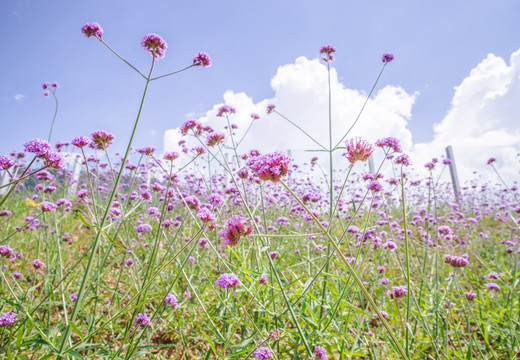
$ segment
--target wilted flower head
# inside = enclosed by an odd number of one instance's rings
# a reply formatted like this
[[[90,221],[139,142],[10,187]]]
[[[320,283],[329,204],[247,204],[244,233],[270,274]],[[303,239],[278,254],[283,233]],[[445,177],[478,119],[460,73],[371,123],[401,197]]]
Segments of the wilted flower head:
[[[254,351],[254,355],[256,359],[261,360],[265,360],[269,359],[272,355],[273,353],[271,349],[267,347],[260,347]]]
[[[262,180],[267,181],[267,180],[275,182],[280,181],[281,177],[286,176],[288,172],[288,166],[291,159],[281,151],[277,151],[270,154],[265,154],[254,157],[248,162],[248,165],[255,174]]]
[[[101,39],[102,38],[103,30],[100,25],[96,22],[91,22],[84,25],[81,30],[84,35],[88,37],[94,36],[99,39]]]
[[[165,52],[167,49],[167,44],[162,37],[156,34],[152,33],[145,36],[144,37],[141,44],[151,55],[155,60],[161,59],[165,57]]]
[[[224,105],[220,107],[217,114],[217,117],[227,116],[228,115],[236,113],[236,109],[233,107],[228,105]]]
[[[216,280],[215,285],[225,289],[232,288],[241,284],[240,281],[236,275],[232,273],[224,273]]]
[[[326,62],[329,62],[334,60],[334,53],[336,52],[336,48],[334,46],[330,45],[325,45],[327,46],[322,46],[320,50],[320,54],[323,55],[322,60]]]
[[[236,246],[239,242],[241,238],[245,237],[250,235],[252,231],[252,225],[248,225],[246,219],[238,215],[235,215],[228,220],[226,226],[219,234],[224,238],[223,245]]]
[[[195,66],[210,67],[212,63],[211,59],[209,55],[203,52],[199,52],[199,53],[195,55],[193,59],[193,63]]]
[[[276,106],[274,104],[270,104],[268,105],[267,106],[267,113],[268,115],[274,111]]]
[[[112,144],[115,137],[113,134],[104,130],[97,130],[91,134],[92,140],[91,144],[90,142],[90,147],[97,150],[105,150]]]
[[[372,146],[367,142],[359,138],[351,139],[345,142],[347,153],[344,154],[347,158],[351,164],[353,164],[358,161],[367,161],[373,152],[374,150]]]
[[[394,55],[390,53],[386,53],[382,55],[382,62],[385,63],[392,62],[390,61],[394,60]]]

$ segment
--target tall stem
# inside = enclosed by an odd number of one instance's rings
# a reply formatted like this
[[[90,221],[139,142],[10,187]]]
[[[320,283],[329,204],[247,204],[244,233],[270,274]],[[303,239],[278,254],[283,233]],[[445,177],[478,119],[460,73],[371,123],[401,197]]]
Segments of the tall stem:
[[[77,298],[70,319],[71,324],[75,321],[83,299],[84,292],[88,278],[94,262],[95,254],[97,252],[102,231],[103,226],[108,216],[110,208],[118,188],[119,183],[121,179],[127,159],[129,155],[138,124],[141,116],[143,107],[155,62],[153,58],[149,74],[147,78],[145,87],[138,112],[127,148],[117,177],[103,216],[100,221],[99,227],[90,256],[89,257],[88,263],[83,276]],[[71,329],[69,324],[64,331],[59,351],[62,354]]]
[[[58,100],[56,95],[54,91],[52,93],[55,100],[55,110],[49,134],[48,139],[49,143],[51,140],[52,133],[53,131],[53,127],[57,116],[58,110]]]

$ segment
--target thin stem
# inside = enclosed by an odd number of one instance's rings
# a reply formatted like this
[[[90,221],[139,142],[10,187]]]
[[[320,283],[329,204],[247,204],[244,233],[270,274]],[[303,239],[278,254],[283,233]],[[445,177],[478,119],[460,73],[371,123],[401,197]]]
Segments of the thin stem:
[[[146,79],[148,83],[151,80],[148,78],[136,68],[125,59],[121,56],[114,50],[105,42],[100,38],[98,38],[102,44],[103,44],[113,53],[120,59],[124,62],[134,70],[145,79]]]
[[[48,139],[48,143],[49,141],[50,143],[52,134],[55,121],[57,116],[59,104],[58,103],[58,99],[55,93],[55,91],[52,91],[52,94],[55,100],[55,110],[49,134]]]
[[[403,225],[404,231],[405,253],[405,264],[406,268],[407,288],[407,305],[406,320],[406,324],[410,323],[409,322],[411,311],[411,282],[410,273],[408,237],[407,231],[406,210],[405,204],[404,181],[402,166],[401,164],[401,199],[402,203]],[[410,335],[409,326],[406,326],[405,337],[405,345],[406,351],[408,358],[410,355],[410,351],[409,347],[410,343]]]
[[[193,64],[179,70],[156,77],[151,79],[150,81],[156,80],[162,78],[176,74],[184,71],[192,67],[196,66],[197,65]]]
[[[143,94],[137,116],[133,129],[121,167],[115,182],[103,216],[100,221],[99,227],[89,259],[79,289],[77,299],[74,304],[73,310],[70,318],[70,322],[74,322],[79,311],[83,298],[84,292],[88,278],[94,262],[95,254],[98,248],[103,226],[108,216],[113,200],[118,189],[118,186],[123,174],[125,165],[130,152],[132,143],[134,138],[141,115],[151,76],[155,63],[155,59],[152,59],[152,63]],[[61,343],[59,353],[62,354],[71,330],[70,323],[66,328],[63,334]]]
[[[315,143],[325,151],[328,151],[328,149],[326,148],[316,140],[304,130],[299,126],[288,118],[286,117],[276,110],[273,110],[273,113],[274,112],[290,123],[298,129],[303,133]]]
[[[364,109],[374,90],[385,68],[387,64],[387,62],[385,62],[374,84],[373,85],[371,90],[366,98],[366,99],[363,105],[354,122],[342,138],[338,142],[334,148],[335,151],[341,143],[346,137],[350,132],[356,124],[360,117]]]

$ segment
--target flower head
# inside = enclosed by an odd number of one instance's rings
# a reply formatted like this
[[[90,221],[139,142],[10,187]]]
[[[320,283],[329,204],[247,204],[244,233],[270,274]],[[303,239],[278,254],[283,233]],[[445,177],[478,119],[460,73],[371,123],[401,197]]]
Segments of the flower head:
[[[236,109],[233,107],[228,105],[224,105],[220,107],[217,114],[217,117],[221,117],[236,113]]]
[[[169,153],[165,153],[163,157],[165,160],[172,161],[176,159],[180,156],[177,152],[167,152]]]
[[[476,293],[470,292],[464,292],[464,294],[467,300],[471,301],[475,299],[476,297]]]
[[[80,137],[76,137],[71,141],[72,145],[73,145],[79,148],[83,148],[83,147],[88,145],[92,143],[92,141],[89,137],[85,136],[78,136]]]
[[[148,326],[151,324],[151,320],[150,319],[146,314],[142,313],[138,313],[135,319],[134,325],[141,326]]]
[[[260,347],[254,351],[254,355],[256,359],[261,360],[265,360],[269,359],[272,355],[273,353],[271,349],[267,347]]]
[[[92,22],[84,25],[81,30],[84,35],[88,37],[94,36],[99,39],[101,39],[102,38],[103,30],[100,25],[96,22]]]
[[[290,158],[280,151],[275,152],[270,154],[265,154],[256,156],[251,159],[248,163],[248,165],[251,169],[261,180],[277,182],[280,181],[281,177],[288,175],[288,167],[290,160]]]
[[[113,134],[104,130],[97,130],[91,134],[92,140],[91,144],[90,142],[90,147],[97,150],[105,150],[112,144],[115,137]]]
[[[334,46],[330,45],[325,45],[327,46],[322,46],[320,50],[320,54],[323,55],[322,60],[326,62],[334,61],[334,53],[336,52],[336,48]]]
[[[151,55],[155,60],[161,59],[165,57],[165,52],[167,49],[167,44],[162,37],[156,34],[152,33],[145,36],[144,37],[141,44]]]
[[[178,303],[177,299],[175,295],[170,293],[170,294],[167,295],[165,299],[165,303],[169,303],[172,307],[173,309],[177,309],[178,305]]]
[[[194,66],[210,67],[212,63],[211,59],[209,55],[203,52],[200,52],[194,56],[193,61]]]
[[[267,113],[268,115],[272,113],[275,109],[277,107],[273,104],[269,104],[268,106],[267,104]]]
[[[240,280],[238,278],[235,274],[231,273],[224,273],[216,280],[215,285],[225,289],[232,288],[241,284]]]
[[[225,135],[221,133],[215,133],[217,132],[209,134],[206,142],[207,146],[212,147],[223,142],[225,138]]]
[[[45,265],[40,259],[36,259],[32,261],[32,264],[35,269],[39,269],[43,267]]]
[[[239,242],[241,238],[245,237],[250,235],[252,231],[252,225],[247,226],[246,219],[238,215],[236,215],[228,219],[225,229],[220,232],[220,235],[224,238],[223,245],[236,246]]]
[[[384,63],[388,63],[392,61],[393,59],[394,61],[394,55],[390,53],[386,53],[382,55],[382,62]]]
[[[0,313],[0,327],[4,327],[9,326],[13,324],[18,320],[17,317],[19,315],[15,314],[17,313],[11,312]]]
[[[375,145],[382,148],[386,147],[391,149],[395,152],[400,153],[402,150],[398,140],[395,138],[391,137],[387,137],[387,138],[380,139],[375,142]]]
[[[3,170],[7,170],[12,167],[15,164],[14,160],[9,157],[4,155],[0,155],[0,169]]]
[[[319,360],[328,360],[328,356],[327,352],[323,347],[319,346],[315,346],[314,357],[318,359]]]
[[[489,158],[487,161],[487,165],[491,165],[492,163],[496,161],[497,160],[493,157]]]
[[[408,290],[406,286],[394,286],[391,291],[390,289],[387,294],[390,298],[401,298],[407,295]]]
[[[37,156],[43,156],[47,151],[52,150],[52,146],[47,141],[37,138],[35,138],[24,144],[25,151],[27,152],[34,153],[36,157]]]
[[[411,161],[407,154],[403,154],[395,158],[394,162],[399,165],[408,166],[412,165],[411,164]]]
[[[344,154],[347,158],[351,164],[353,164],[358,161],[367,161],[373,152],[374,150],[372,146],[367,142],[359,138],[354,139],[350,139],[345,142],[347,153]]]
[[[140,154],[149,156],[153,154],[156,149],[154,146],[145,146],[145,147],[135,150]]]

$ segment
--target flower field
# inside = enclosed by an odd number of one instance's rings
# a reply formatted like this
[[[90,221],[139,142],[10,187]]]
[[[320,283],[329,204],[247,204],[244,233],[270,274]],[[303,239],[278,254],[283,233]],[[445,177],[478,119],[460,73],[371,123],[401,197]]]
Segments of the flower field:
[[[441,174],[454,164],[448,159],[434,159],[425,165],[426,173],[414,173],[398,139],[388,136],[372,144],[355,136],[355,123],[362,120],[362,109],[348,132],[336,143],[322,144],[282,114],[283,110],[271,103],[264,114],[251,114],[251,125],[263,116],[278,116],[315,141],[326,156],[319,160],[311,154],[300,164],[283,152],[239,151],[238,145],[249,136],[237,137],[233,120],[237,110],[228,104],[218,110],[223,126],[217,130],[197,120],[187,120],[179,129],[183,137],[175,151],[160,154],[153,145],[132,149],[149,87],[156,81],[192,68],[212,66],[210,56],[200,51],[186,68],[163,75],[154,75],[155,63],[166,56],[167,44],[158,34],[147,34],[140,45],[152,56],[150,69],[142,73],[104,42],[102,26],[89,22],[81,30],[92,41],[98,40],[143,78],[144,90],[130,140],[125,142],[104,129],[51,145],[53,121],[47,141],[33,138],[11,153],[0,157],[0,238],[0,358],[9,359],[509,359],[519,357],[520,295],[518,290],[520,199],[516,186],[508,187],[497,175],[497,183],[467,183],[455,197],[451,184],[439,181]],[[336,49],[329,44],[319,51],[329,71]],[[43,84],[44,95],[57,97],[58,83]],[[111,154],[111,147],[118,140],[127,145],[125,154]],[[370,173],[365,165],[376,153],[383,159]],[[383,55],[381,74],[395,58],[389,53]],[[492,157],[483,167],[494,165]]]

